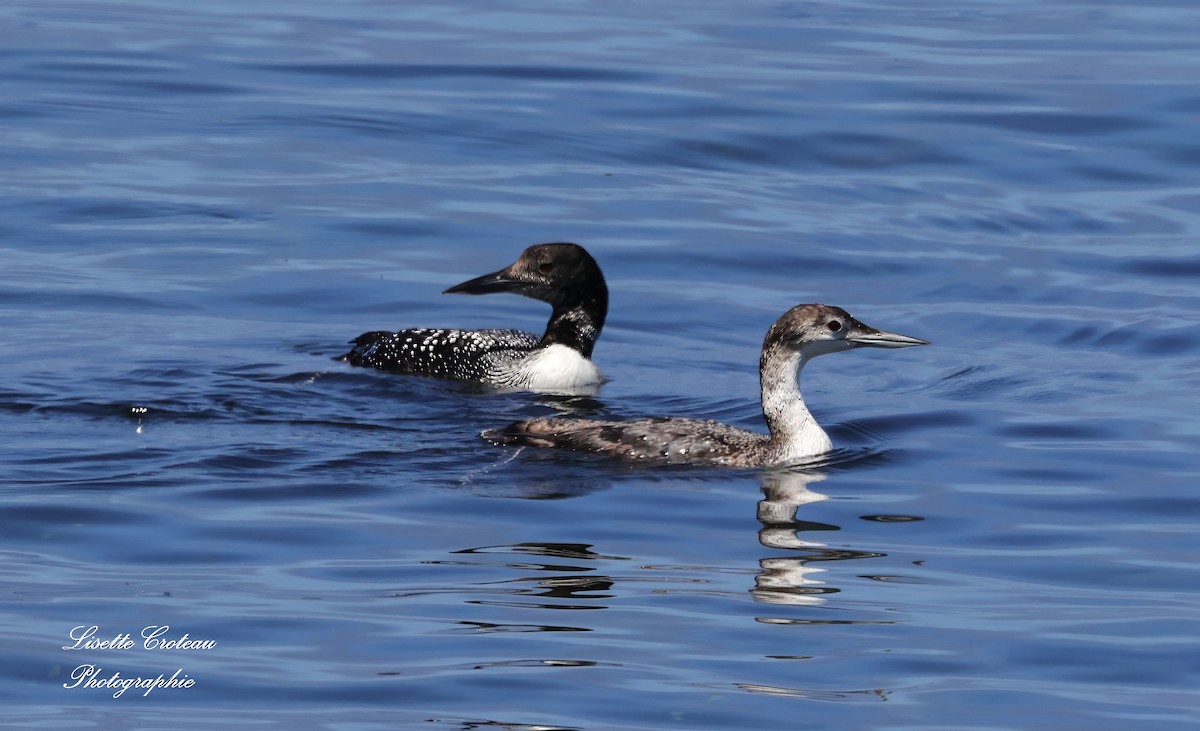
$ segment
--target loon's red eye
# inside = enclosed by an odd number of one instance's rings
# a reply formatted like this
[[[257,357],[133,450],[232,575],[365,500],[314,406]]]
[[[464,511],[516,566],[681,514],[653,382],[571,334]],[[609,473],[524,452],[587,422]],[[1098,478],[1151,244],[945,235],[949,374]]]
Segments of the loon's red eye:
[[[837,332],[842,329],[842,325],[839,321],[835,320],[830,320],[827,326],[831,332]]]
[[[553,271],[554,267],[554,263],[546,262],[539,265],[539,271],[547,274]]]

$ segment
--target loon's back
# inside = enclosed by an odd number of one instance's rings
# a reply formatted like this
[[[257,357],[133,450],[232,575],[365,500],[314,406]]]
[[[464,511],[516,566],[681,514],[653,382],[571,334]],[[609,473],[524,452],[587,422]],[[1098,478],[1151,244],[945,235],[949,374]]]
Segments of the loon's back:
[[[769,436],[727,425],[717,421],[671,417],[652,417],[626,421],[604,422],[572,418],[544,418],[515,423],[503,429],[484,431],[484,438],[498,445],[545,447],[600,454],[617,459],[658,464],[712,464],[730,466],[753,466],[768,460],[771,446]]]
[[[394,373],[422,375],[445,378],[494,383],[498,374],[512,368],[535,348],[540,339],[532,333],[511,329],[461,330],[454,329],[413,328],[395,332],[375,331],[358,336],[353,342],[353,349],[337,358],[355,366],[369,367]]]

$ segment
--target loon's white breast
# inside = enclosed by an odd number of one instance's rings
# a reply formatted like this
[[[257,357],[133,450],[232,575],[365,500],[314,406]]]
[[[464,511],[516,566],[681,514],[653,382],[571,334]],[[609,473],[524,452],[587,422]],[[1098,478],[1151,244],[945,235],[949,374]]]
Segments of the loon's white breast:
[[[582,356],[579,351],[561,344],[552,344],[534,350],[522,359],[512,374],[518,379],[518,384],[531,391],[563,393],[573,395],[592,394],[604,381],[602,374],[591,360]]]

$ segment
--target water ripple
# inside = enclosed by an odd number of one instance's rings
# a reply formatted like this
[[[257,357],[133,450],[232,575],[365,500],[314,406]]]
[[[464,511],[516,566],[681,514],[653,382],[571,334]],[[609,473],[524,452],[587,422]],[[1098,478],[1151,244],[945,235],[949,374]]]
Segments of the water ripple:
[[[411,728],[513,729],[826,728],[833,707],[843,728],[930,725],[967,729],[992,716],[1031,731],[1079,726],[1163,730],[1194,724],[1195,451],[1200,324],[1194,14],[1172,2],[1114,5],[1019,2],[956,7],[860,3],[690,4],[684,14],[656,4],[465,6],[423,3],[241,3],[65,2],[0,7],[3,139],[0,312],[8,339],[0,398],[0,576],[5,720],[14,727],[298,727]],[[676,413],[763,430],[756,369],[763,333],[778,314],[802,300],[838,303],[874,325],[929,338],[932,348],[832,355],[804,371],[805,396],[839,448],[796,470],[644,469],[576,455],[503,451],[479,439],[481,430],[548,413],[612,419]],[[444,287],[502,266],[528,243],[578,239],[601,261],[613,299],[595,359],[611,380],[596,398],[567,400],[366,371],[330,360],[360,331],[411,326],[542,328],[548,308],[521,297],[441,298]],[[115,634],[158,623],[219,642],[214,652],[77,654],[59,650],[70,628],[86,621]],[[62,684],[83,661],[134,675],[182,665],[198,685],[133,704]]]
[[[590,67],[538,66],[528,65],[416,64],[397,64],[375,63],[370,64],[324,63],[320,64],[260,64],[251,68],[299,74],[364,79],[379,78],[400,80],[413,79],[474,78],[526,81],[601,81],[628,82],[647,81],[654,78],[647,73]]]

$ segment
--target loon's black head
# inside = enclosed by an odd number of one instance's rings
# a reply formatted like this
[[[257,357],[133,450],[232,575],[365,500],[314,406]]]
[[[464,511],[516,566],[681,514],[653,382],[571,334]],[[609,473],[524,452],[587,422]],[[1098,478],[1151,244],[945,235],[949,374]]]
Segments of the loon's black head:
[[[864,324],[839,307],[816,304],[803,304],[792,308],[776,321],[769,330],[764,341],[764,355],[778,347],[799,351],[807,357],[862,347],[900,348],[928,344],[928,342],[917,338],[876,329]]]
[[[496,272],[478,277],[449,288],[443,293],[485,294],[499,292],[511,292],[549,303],[557,309],[576,305],[587,299],[607,301],[607,291],[603,274],[593,258],[583,247],[573,243],[547,243],[528,247],[513,264]]]
[[[577,350],[585,357],[590,358],[594,344],[604,325],[607,313],[608,293],[604,277],[597,263],[583,247],[573,243],[547,243],[528,247],[515,262],[506,268],[459,284],[447,289],[445,293],[484,294],[498,292],[510,292],[552,304],[553,312],[539,346],[562,344]]]

